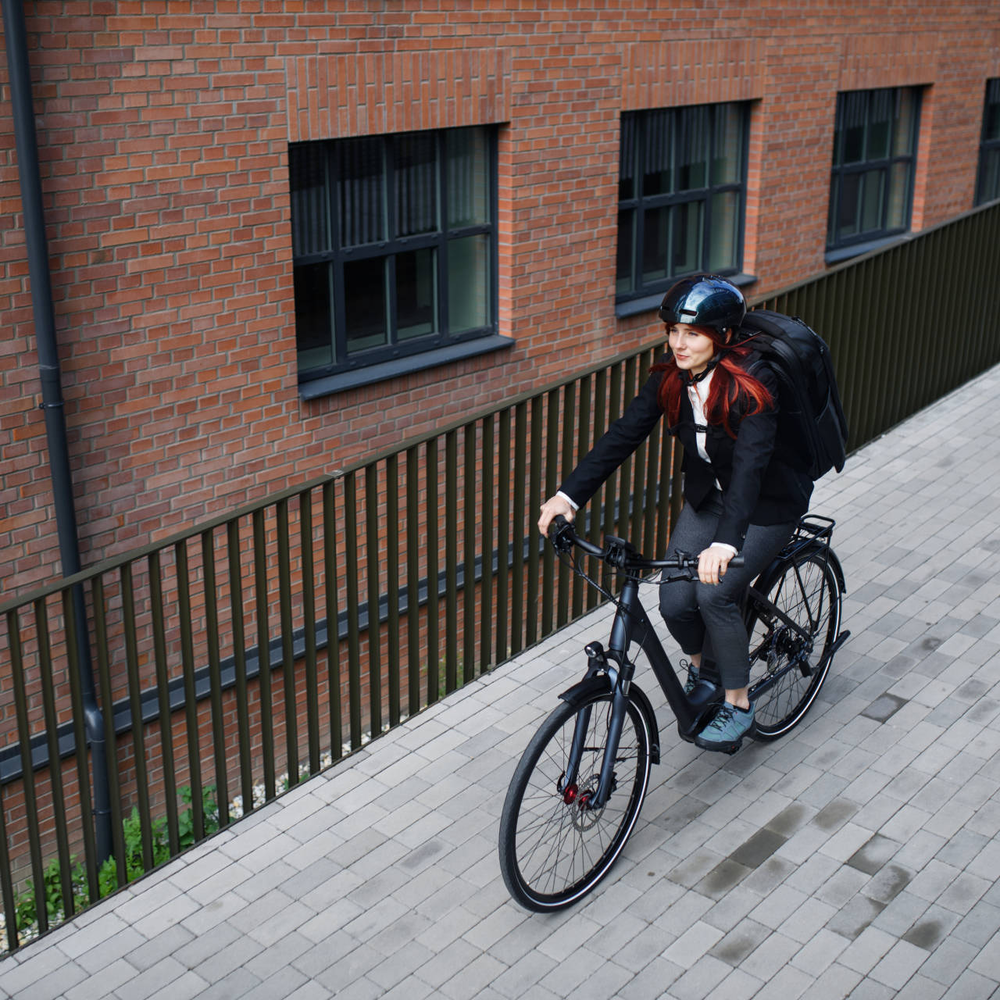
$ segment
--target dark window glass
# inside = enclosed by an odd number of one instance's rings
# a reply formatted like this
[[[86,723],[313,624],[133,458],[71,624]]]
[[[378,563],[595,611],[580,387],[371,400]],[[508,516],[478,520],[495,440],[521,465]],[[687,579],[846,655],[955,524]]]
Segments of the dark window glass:
[[[332,342],[333,338],[329,267],[324,264],[313,264],[300,267],[293,270],[297,340],[300,363],[306,362],[311,366],[329,365],[332,360]]]
[[[919,92],[916,88],[888,88],[840,93],[837,98],[828,231],[828,249],[835,249],[904,231],[909,227],[918,126]]]
[[[742,266],[742,240],[746,187],[746,156],[750,106],[744,102],[624,113],[621,120],[617,268],[616,290],[619,302],[647,296],[666,289],[680,275],[708,269],[725,274],[737,274]]]
[[[495,221],[496,134],[492,128],[473,127],[291,145],[290,158],[295,314],[300,378],[306,380],[444,346],[451,342],[495,333],[496,238]]]
[[[395,259],[397,303],[397,327],[399,339],[425,336],[437,331],[436,308],[435,248],[427,248],[398,254]]]
[[[360,246],[376,242],[385,238],[384,214],[384,177],[382,147],[376,139],[365,138],[346,140],[337,150],[337,178],[340,244],[344,247]]]
[[[349,262],[344,265],[344,281],[351,294],[345,296],[345,328],[348,353],[355,353],[383,345],[386,341],[387,322],[386,317],[385,258],[375,257]]]
[[[397,236],[406,236],[434,231],[438,228],[437,198],[438,194],[436,143],[434,136],[426,133],[416,133],[401,137],[396,141],[395,182],[395,231]]]
[[[983,124],[975,200],[976,206],[1000,198],[1000,78],[994,78],[987,82],[983,116]]]

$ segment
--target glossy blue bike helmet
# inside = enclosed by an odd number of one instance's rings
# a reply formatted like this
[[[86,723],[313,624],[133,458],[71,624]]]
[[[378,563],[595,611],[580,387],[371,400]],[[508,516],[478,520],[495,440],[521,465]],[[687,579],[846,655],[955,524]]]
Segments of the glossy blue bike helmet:
[[[727,330],[737,329],[742,323],[746,313],[746,302],[738,288],[724,278],[710,274],[697,274],[680,279],[666,292],[658,312],[659,318],[668,325],[678,323],[711,328],[721,335]]]

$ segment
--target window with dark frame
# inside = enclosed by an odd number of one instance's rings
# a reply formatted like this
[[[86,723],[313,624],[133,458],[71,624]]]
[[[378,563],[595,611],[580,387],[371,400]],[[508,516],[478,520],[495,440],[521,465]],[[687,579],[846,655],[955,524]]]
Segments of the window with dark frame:
[[[493,127],[480,126],[293,144],[289,147],[295,314],[300,381],[307,381],[425,352],[496,333],[496,238],[495,223],[496,141]]]
[[[678,276],[704,270],[723,275],[737,274],[742,268],[750,104],[742,102],[625,112],[621,117],[616,301],[622,303],[663,292]]]
[[[983,115],[983,121],[975,199],[974,204],[978,206],[1000,198],[1000,78],[994,78],[987,81]]]
[[[837,98],[828,229],[827,250],[835,250],[906,232],[910,227],[919,120],[920,92],[919,88],[886,88],[839,93]]]

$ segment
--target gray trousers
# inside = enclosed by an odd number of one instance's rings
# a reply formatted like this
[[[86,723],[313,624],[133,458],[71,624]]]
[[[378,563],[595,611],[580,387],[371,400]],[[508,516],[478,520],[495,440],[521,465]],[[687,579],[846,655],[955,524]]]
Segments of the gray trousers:
[[[746,589],[781,549],[794,530],[795,522],[781,525],[750,525],[740,554],[744,560],[743,568],[728,568],[718,585],[707,585],[698,581],[662,583],[660,587],[660,610],[673,637],[686,655],[701,653],[713,659],[724,689],[739,689],[747,686],[749,677],[749,639],[744,625],[742,604]],[[716,499],[706,504],[699,513],[685,503],[670,537],[668,555],[684,552],[695,556],[712,543],[722,510],[721,493]]]

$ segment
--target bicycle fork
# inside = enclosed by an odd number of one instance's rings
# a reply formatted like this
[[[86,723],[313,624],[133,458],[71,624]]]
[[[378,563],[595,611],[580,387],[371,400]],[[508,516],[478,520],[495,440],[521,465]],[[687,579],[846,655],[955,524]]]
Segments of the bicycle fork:
[[[594,705],[584,705],[578,712],[565,772],[558,787],[567,805],[575,803],[582,809],[600,809],[605,805],[614,789],[615,781],[615,766],[627,707],[619,676],[618,681],[614,683],[610,717],[597,788],[579,789],[580,769],[584,753],[588,746],[588,738]]]

